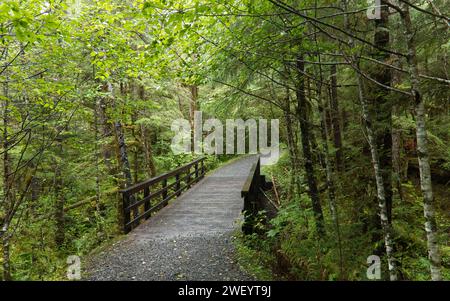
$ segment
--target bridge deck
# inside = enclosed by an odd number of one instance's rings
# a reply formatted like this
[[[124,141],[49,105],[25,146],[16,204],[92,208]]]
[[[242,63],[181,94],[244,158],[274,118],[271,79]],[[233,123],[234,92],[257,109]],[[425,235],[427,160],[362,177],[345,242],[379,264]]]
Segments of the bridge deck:
[[[246,157],[223,166],[209,175],[144,223],[130,233],[122,240],[93,258],[86,270],[89,280],[247,280],[252,279],[240,270],[235,262],[232,243],[232,233],[236,227],[244,203],[239,193],[246,179],[251,166],[255,161],[256,157]]]

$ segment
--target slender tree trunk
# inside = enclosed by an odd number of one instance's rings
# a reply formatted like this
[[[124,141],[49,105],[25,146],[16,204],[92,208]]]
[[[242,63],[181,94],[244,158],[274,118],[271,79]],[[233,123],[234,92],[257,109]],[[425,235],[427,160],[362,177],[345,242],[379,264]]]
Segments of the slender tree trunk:
[[[391,223],[389,223],[384,186],[383,174],[380,165],[380,161],[377,148],[375,135],[374,133],[372,120],[370,114],[368,101],[365,98],[363,91],[363,83],[360,75],[357,74],[359,90],[359,98],[361,105],[370,148],[373,166],[375,175],[377,190],[377,196],[379,204],[379,209],[384,238],[387,259],[390,278],[391,281],[398,280],[396,262],[394,255],[394,249],[392,229]]]
[[[331,119],[334,146],[336,150],[335,154],[336,166],[336,170],[339,172],[343,171],[344,167],[342,144],[341,130],[340,121],[340,114],[338,101],[337,88],[337,70],[336,65],[331,65],[331,78],[330,97]]]
[[[55,203],[55,210],[54,215],[56,223],[55,242],[57,247],[60,248],[64,244],[65,236],[65,230],[64,223],[65,225],[64,208],[65,201],[64,192],[64,182],[62,176],[61,166],[61,162],[63,162],[63,139],[60,133],[55,139],[56,153],[57,159],[54,163],[54,181]],[[61,129],[57,129],[58,132],[61,133]]]
[[[134,183],[138,183],[139,181],[139,172],[140,168],[139,155],[140,148],[138,142],[139,140],[137,136],[137,125],[135,125],[136,120],[136,116],[134,113],[132,116],[132,135],[134,139],[133,152],[133,160],[134,166],[133,170],[134,172]]]
[[[361,75],[357,73],[358,92],[358,96],[362,109],[363,117],[370,149],[372,162],[376,181],[378,203],[382,230],[383,230],[384,242],[388,264],[389,276],[391,281],[395,281],[398,279],[397,264],[395,257],[393,238],[392,227],[391,223],[389,222],[387,204],[386,206],[385,182],[383,178],[383,173],[380,167],[380,160],[378,152],[376,137],[374,132],[372,119],[370,113],[369,103],[365,97],[364,92],[364,83]],[[349,27],[348,17],[345,14],[344,19],[344,29],[351,31]],[[359,68],[358,57],[352,57],[353,64],[356,64],[356,68]],[[342,1],[344,10],[348,12],[347,1]],[[353,38],[349,40],[350,46],[355,46]]]
[[[112,126],[108,119],[107,108],[108,106],[107,101],[107,97],[100,97],[98,106],[99,124],[100,122],[102,132],[101,133],[102,139],[110,138],[112,142],[113,135]],[[105,164],[110,173],[113,173],[114,168],[112,166],[111,160],[112,156],[111,145],[107,144],[102,147],[102,151]],[[109,83],[105,83],[102,87],[102,92],[107,93],[112,93],[112,85]]]
[[[402,178],[401,157],[401,131],[397,129],[392,131],[392,154],[393,168],[395,175],[395,181],[397,188],[400,200],[403,200],[403,193],[401,184],[402,182]]]
[[[95,178],[96,188],[96,194],[95,205],[98,216],[102,215],[101,214],[100,202],[101,198],[100,177],[101,177],[100,168],[100,150],[98,141],[99,139],[99,105],[97,102],[94,109],[94,128],[95,150],[95,155],[94,153],[95,158],[96,174]],[[100,226],[101,228],[101,223]]]
[[[3,252],[2,256],[3,262],[2,266],[3,270],[3,280],[6,281],[12,281],[11,271],[10,260],[10,243],[9,238],[5,235],[2,239],[2,246]]]
[[[290,104],[286,109],[290,111],[284,111],[285,122],[286,122],[288,146],[291,165],[292,170],[291,175],[289,191],[289,198],[296,193],[300,193],[300,188],[301,184],[299,179],[300,177],[300,166],[299,159],[298,148],[295,136],[295,131],[293,127],[292,117],[291,119]]]
[[[127,187],[132,185],[133,184],[133,180],[128,156],[127,148],[125,140],[125,135],[124,135],[122,123],[120,121],[116,121],[114,124],[117,142],[119,153],[119,158],[123,176],[125,182],[125,186]]]
[[[336,194],[335,185],[333,177],[333,173],[329,157],[329,153],[327,132],[328,132],[327,128],[326,119],[325,102],[323,102],[319,107],[321,118],[321,123],[322,145],[324,156],[326,175],[327,188],[329,200],[330,209],[332,217],[338,244],[340,274],[341,280],[344,276],[344,262],[343,255],[341,234],[339,220],[339,215],[336,203]],[[321,99],[320,94],[317,98]]]
[[[426,121],[424,104],[421,93],[419,91],[419,75],[416,51],[415,32],[411,19],[408,4],[404,4],[401,16],[404,24],[408,51],[407,55],[407,59],[411,84],[411,91],[413,96],[412,100],[415,106],[416,127],[417,147],[419,166],[421,187],[424,203],[425,228],[427,239],[428,252],[430,263],[431,279],[437,281],[442,280],[441,267],[441,260],[437,232],[437,226],[435,216],[435,204],[432,186],[431,174],[427,141]]]
[[[299,159],[298,148],[295,131],[292,119],[291,110],[291,99],[290,90],[288,87],[289,74],[289,69],[286,63],[285,65],[284,70],[284,79],[286,83],[285,91],[286,95],[284,99],[284,107],[283,112],[286,125],[287,136],[288,148],[292,171],[290,175],[290,182],[288,196],[288,200],[296,193],[300,193],[300,183],[299,179],[300,169]]]
[[[3,120],[3,135],[2,139],[3,157],[3,199],[0,205],[0,239],[2,239],[3,257],[3,278],[6,282],[12,280],[10,262],[9,247],[10,240],[8,232],[10,220],[10,213],[12,202],[12,194],[11,167],[12,165],[9,153],[9,134],[8,130],[9,124],[9,97],[8,84],[4,82],[3,89],[3,94],[4,98],[2,102],[3,106],[2,118]]]
[[[191,145],[194,145],[194,117],[195,111],[199,110],[198,109],[198,103],[197,105],[198,99],[198,86],[194,85],[189,85],[189,88],[191,95],[189,106],[189,113],[191,128]]]
[[[316,225],[317,232],[322,237],[325,233],[324,220],[323,213],[317,186],[317,181],[315,176],[313,160],[311,149],[310,130],[308,117],[305,91],[304,68],[303,56],[299,54],[297,61],[298,82],[296,90],[297,98],[297,115],[299,120],[304,161],[304,166],[309,189],[309,195],[311,199]]]
[[[152,146],[149,131],[146,127],[146,126],[141,124],[140,127],[140,131],[142,143],[142,147],[144,151],[144,158],[147,171],[149,177],[153,177],[156,176],[156,167],[154,162],[153,155]],[[145,98],[145,88],[142,84],[141,86],[140,84],[138,94],[139,92],[139,98],[142,100],[146,99]]]
[[[118,158],[120,166],[122,171],[124,182],[124,187],[129,187],[133,184],[133,180],[128,155],[122,123],[120,121],[116,121],[114,124],[115,131],[118,151],[119,158]],[[133,215],[136,219],[139,214],[137,207],[133,212]],[[136,201],[134,197],[130,197],[131,204],[135,203]],[[121,205],[121,200],[120,203]]]
[[[145,155],[145,161],[147,168],[149,177],[153,177],[156,176],[156,167],[154,162],[153,155],[152,147],[148,131],[144,125],[141,125],[140,129],[141,133],[141,137],[143,145],[143,147]]]
[[[390,224],[392,220],[392,172],[393,168],[392,163],[392,116],[393,106],[390,97],[390,91],[377,85],[373,85],[373,89],[371,106],[373,111],[373,128],[377,145],[381,171],[383,175],[384,187],[388,220]],[[375,19],[375,23],[374,44],[384,49],[390,49],[389,8],[385,5],[385,1],[381,0],[381,15],[379,19]],[[378,65],[370,69],[374,80],[390,88],[392,79],[391,69],[382,65]],[[386,52],[376,50],[373,55],[376,59],[390,65],[390,54]]]

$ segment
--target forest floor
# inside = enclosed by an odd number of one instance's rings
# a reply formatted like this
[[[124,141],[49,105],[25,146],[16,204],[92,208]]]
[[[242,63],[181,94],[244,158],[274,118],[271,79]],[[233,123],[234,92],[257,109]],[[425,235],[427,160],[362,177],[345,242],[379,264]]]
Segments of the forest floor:
[[[90,258],[84,272],[85,280],[253,280],[253,277],[244,272],[238,265],[233,241],[235,230],[238,226],[243,203],[240,193],[251,166],[255,159],[252,155],[232,162],[212,172],[197,184],[129,234]]]

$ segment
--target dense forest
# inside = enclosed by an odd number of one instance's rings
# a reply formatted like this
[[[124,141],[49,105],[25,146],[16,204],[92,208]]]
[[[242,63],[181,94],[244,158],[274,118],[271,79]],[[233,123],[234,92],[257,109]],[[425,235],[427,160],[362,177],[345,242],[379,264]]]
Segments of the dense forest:
[[[305,280],[366,280],[367,258],[372,255],[380,256],[383,280],[450,280],[450,71],[449,6],[447,0],[303,0],[2,0],[0,4],[0,155],[0,200],[1,280],[64,280],[68,255],[87,257],[99,246],[109,243],[121,235],[119,190],[192,161],[198,154],[173,154],[170,145],[174,134],[171,128],[172,121],[181,117],[193,122],[195,110],[219,120],[260,118],[280,120],[281,156],[277,163],[261,169],[274,186],[270,196],[278,206],[278,215],[252,235],[237,234],[236,247],[241,266],[260,279]],[[210,171],[234,156],[228,155],[207,155],[207,167]]]

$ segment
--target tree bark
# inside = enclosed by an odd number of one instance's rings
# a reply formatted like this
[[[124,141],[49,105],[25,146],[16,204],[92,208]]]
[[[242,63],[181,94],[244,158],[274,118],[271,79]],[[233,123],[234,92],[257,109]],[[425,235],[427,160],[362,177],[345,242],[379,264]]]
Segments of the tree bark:
[[[373,89],[371,106],[374,113],[373,126],[380,163],[380,168],[383,175],[383,179],[387,212],[388,222],[391,223],[392,219],[392,168],[392,113],[393,107],[390,99],[389,90],[379,87],[377,84]],[[390,45],[389,18],[389,8],[385,5],[385,1],[381,0],[381,12],[380,19],[375,20],[374,44],[378,46],[382,49],[389,49]],[[392,79],[391,68],[383,65],[378,65],[371,69],[373,79],[390,88]],[[390,64],[390,54],[383,51],[376,51],[373,55],[376,59],[387,64]]]
[[[12,204],[13,193],[12,189],[11,170],[12,163],[11,162],[11,158],[9,154],[9,134],[8,130],[9,124],[9,103],[10,105],[8,84],[4,82],[3,91],[4,100],[2,101],[3,107],[2,117],[3,121],[3,134],[2,138],[3,158],[3,199],[0,205],[0,239],[2,239],[3,255],[3,278],[7,281],[12,280],[11,274],[9,250],[9,243],[10,241],[8,231],[11,217],[10,212]]]
[[[338,244],[340,274],[341,280],[344,276],[344,260],[343,255],[341,234],[339,220],[339,215],[336,203],[336,194],[335,185],[333,177],[333,173],[329,157],[329,150],[328,143],[326,117],[325,102],[322,102],[319,106],[321,121],[322,147],[324,155],[325,166],[327,187],[330,209],[332,217]],[[320,93],[318,96],[319,100],[321,99]]]
[[[359,90],[359,99],[361,104],[366,131],[371,153],[372,163],[375,175],[380,216],[382,229],[383,229],[384,241],[389,270],[390,280],[394,281],[398,279],[396,261],[394,255],[394,248],[392,230],[392,226],[388,219],[388,215],[386,203],[386,197],[384,187],[383,173],[380,167],[380,161],[377,148],[375,135],[374,133],[372,119],[370,115],[369,106],[368,102],[365,98],[363,91],[363,84],[361,76],[357,74]]]
[[[416,51],[415,32],[412,22],[409,10],[409,5],[404,2],[402,6],[403,10],[401,17],[404,25],[408,51],[407,56],[407,60],[411,85],[412,101],[415,107],[417,147],[417,151],[419,164],[420,180],[423,197],[425,222],[425,229],[427,237],[428,256],[430,261],[431,280],[438,281],[442,280],[441,265],[441,260],[437,234],[437,226],[435,216],[435,203],[432,186],[431,173],[429,159],[430,155],[428,150],[426,125],[425,108],[422,96],[419,90],[419,75]]]
[[[289,155],[292,167],[289,191],[289,198],[295,193],[299,193],[300,189],[299,176],[299,161],[297,148],[297,144],[295,140],[295,135],[291,116],[290,101],[289,94],[286,100],[286,107],[284,110],[284,115],[286,126],[287,132],[287,136]]]
[[[146,126],[141,124],[140,127],[140,131],[142,143],[142,147],[144,151],[144,158],[147,171],[149,177],[153,177],[156,176],[156,168],[153,156],[152,146],[149,131]],[[139,92],[139,98],[142,100],[146,99],[145,98],[145,88],[142,84],[141,86],[140,84],[138,94]]]
[[[101,138],[103,139],[110,138],[112,142],[113,133],[111,124],[108,118],[107,109],[108,106],[107,101],[107,97],[102,96],[99,100],[98,107],[99,122],[101,126]],[[113,168],[111,163],[112,153],[110,144],[102,145],[102,151],[105,164],[110,173],[113,173]],[[109,82],[102,85],[102,92],[107,93],[112,93],[112,86]]]
[[[121,121],[116,121],[114,124],[115,131],[116,135],[117,144],[119,152],[119,158],[120,164],[122,171],[125,187],[129,187],[133,184],[133,180],[128,156],[127,148],[125,140],[125,136],[123,131],[123,127]]]
[[[57,130],[60,134],[55,138],[55,143],[56,151],[55,151],[57,158],[54,163],[54,186],[55,204],[55,208],[54,217],[56,222],[55,243],[58,248],[61,248],[64,243],[65,237],[65,230],[64,223],[65,225],[64,208],[65,201],[64,192],[64,182],[62,176],[61,166],[61,162],[63,162],[63,139],[61,136],[61,129],[58,128]]]
[[[95,155],[94,153],[95,159],[95,183],[96,191],[95,204],[97,215],[100,216],[101,214],[100,202],[101,198],[101,192],[100,183],[101,179],[100,164],[100,152],[98,140],[99,140],[99,106],[97,102],[96,102],[94,110],[94,118],[93,122],[94,124],[94,128],[95,150],[94,148]],[[99,223],[100,231],[103,224]]]
[[[402,201],[403,199],[403,193],[401,183],[402,183],[401,152],[401,131],[397,129],[395,129],[392,133],[392,156],[393,168],[395,175],[395,181],[397,188],[400,200]]]
[[[145,155],[145,160],[149,177],[153,177],[156,176],[156,167],[154,162],[153,155],[152,147],[149,135],[148,130],[144,125],[141,125],[140,129],[141,133],[141,137],[143,145],[143,147]]]
[[[12,281],[11,269],[10,262],[10,245],[9,238],[5,236],[5,237],[2,238],[2,246],[3,252],[2,256],[3,262],[2,266],[3,270],[3,280],[6,281]]]
[[[338,101],[337,88],[337,70],[336,65],[332,64],[331,67],[331,78],[330,97],[331,119],[333,138],[334,148],[336,149],[335,154],[336,166],[336,170],[339,172],[343,171],[344,167],[342,144],[341,130],[340,121],[340,114]]]
[[[198,86],[194,85],[189,85],[189,88],[191,95],[189,106],[189,115],[191,127],[191,145],[194,146],[194,116],[195,112],[198,108],[197,104],[198,98]]]
[[[299,120],[304,161],[304,165],[309,191],[309,195],[311,199],[316,225],[316,230],[320,236],[324,236],[325,234],[324,218],[317,185],[317,181],[315,176],[313,160],[311,149],[310,132],[307,110],[306,97],[305,93],[304,68],[303,56],[299,55],[297,58],[297,64],[298,80],[296,89],[297,99],[297,116]]]

